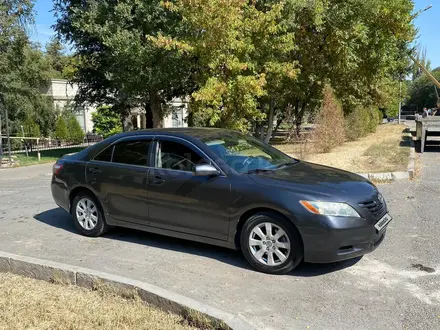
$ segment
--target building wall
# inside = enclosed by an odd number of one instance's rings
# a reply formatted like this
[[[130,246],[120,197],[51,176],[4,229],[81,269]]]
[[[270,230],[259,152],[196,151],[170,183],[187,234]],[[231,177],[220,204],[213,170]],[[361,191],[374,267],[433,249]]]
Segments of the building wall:
[[[168,105],[171,111],[168,116],[167,115],[164,119],[164,127],[188,127],[188,124],[186,119],[188,114],[187,111],[187,102],[184,100],[177,98],[171,101]]]
[[[78,90],[78,84],[69,84],[67,80],[59,79],[52,79],[50,85],[41,93],[53,98],[54,106],[59,108],[61,110],[70,103],[73,102]],[[186,116],[187,118],[187,104],[186,100],[176,98],[170,102],[168,106],[171,107],[171,113],[164,118],[164,127],[187,127]],[[96,107],[92,106],[87,106],[76,110],[76,114],[75,116],[84,132],[88,133],[93,131],[92,113],[96,111]],[[132,116],[137,118],[127,118],[127,122],[135,122],[142,123],[136,128],[144,128],[146,120],[141,118],[142,114],[137,113],[133,111]]]
[[[42,92],[53,99],[54,106],[62,111],[65,107],[73,102],[76,95],[78,91],[78,84],[69,84],[67,80],[59,79],[52,79],[48,87],[44,90]],[[92,112],[96,111],[96,108],[89,106],[84,108],[75,109],[75,116],[84,132],[92,132],[93,128],[93,123],[91,117]]]

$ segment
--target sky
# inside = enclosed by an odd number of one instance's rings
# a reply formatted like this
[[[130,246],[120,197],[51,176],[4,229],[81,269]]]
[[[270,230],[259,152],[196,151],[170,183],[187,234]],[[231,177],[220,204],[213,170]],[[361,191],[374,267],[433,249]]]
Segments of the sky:
[[[437,19],[440,19],[440,0],[415,0],[415,12],[423,9],[432,4],[434,6],[429,10],[420,14],[418,18],[415,20],[415,24],[418,29],[418,43],[427,49],[427,57],[432,61],[432,69],[440,67],[440,36],[439,29],[437,25]],[[53,6],[52,0],[35,0],[36,21],[36,25],[32,33],[32,39],[39,42],[43,47],[47,42],[54,33],[51,27],[54,23],[55,19],[51,11]]]

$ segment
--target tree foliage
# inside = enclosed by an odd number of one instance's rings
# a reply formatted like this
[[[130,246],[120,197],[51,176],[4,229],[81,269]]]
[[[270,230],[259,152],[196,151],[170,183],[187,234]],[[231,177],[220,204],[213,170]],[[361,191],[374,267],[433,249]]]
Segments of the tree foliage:
[[[66,41],[74,43],[78,60],[75,74],[72,81],[81,83],[77,102],[82,103],[86,102],[101,105],[112,105],[112,110],[126,116],[135,106],[146,112],[148,125],[157,127],[163,124],[164,111],[162,104],[174,97],[185,95],[192,84],[189,80],[190,71],[182,57],[177,51],[170,51],[157,48],[147,36],[156,36],[176,33],[183,28],[175,23],[180,22],[176,14],[168,11],[160,5],[161,0],[143,1],[107,1],[91,0],[85,5],[83,0],[55,0],[57,19],[56,29]]]
[[[437,107],[438,97],[440,95],[440,91],[434,84],[430,78],[425,74],[424,74],[412,82],[409,88],[408,93],[408,99],[405,103],[409,106],[415,108],[416,111],[421,112],[424,107],[431,108]],[[440,69],[435,69],[432,73],[435,78],[440,82]]]
[[[72,112],[67,111],[64,115],[67,131],[67,140],[72,143],[77,144],[83,143],[84,141],[84,137],[85,135],[77,119]]]
[[[59,116],[59,117],[56,123],[55,133],[55,137],[60,140],[67,140],[69,136],[69,135],[65,118],[63,117],[65,116]]]
[[[0,5],[0,107],[8,110],[11,131],[12,135],[21,135],[21,126],[27,127],[29,122],[34,122],[38,127],[33,126],[28,133],[48,135],[53,128],[55,121],[55,117],[51,100],[41,94],[41,89],[46,86],[50,77],[50,65],[38,46],[31,43],[28,38],[27,32],[29,24],[32,24],[33,13],[32,8],[32,1],[24,0],[3,0]]]
[[[395,107],[397,82],[410,66],[407,54],[415,35],[413,23],[413,0],[284,0],[247,1],[237,0],[161,0],[143,1],[55,0],[56,29],[63,40],[75,44],[76,60],[71,80],[80,83],[80,91],[77,101],[113,106],[111,111],[123,116],[136,107],[146,112],[148,127],[161,126],[166,111],[165,102],[176,96],[190,95],[190,122],[206,126],[226,127],[246,131],[267,131],[260,136],[268,141],[272,132],[284,121],[298,131],[306,115],[320,110],[325,85],[330,83],[346,114],[373,106],[386,109]]]
[[[92,119],[94,126],[94,133],[98,134],[106,138],[112,135],[120,133],[123,131],[122,123],[121,118],[118,114],[113,111],[111,107],[107,106],[98,107],[96,112],[92,113]]]
[[[73,75],[74,70],[74,64],[76,60],[73,56],[65,55],[65,47],[61,42],[60,38],[56,37],[52,37],[50,41],[46,44],[45,51],[45,57],[51,69],[50,74],[51,78],[70,79]]]
[[[198,89],[192,94],[192,110],[202,117],[209,126],[219,126],[248,131],[250,121],[264,119],[265,115],[259,108],[265,100],[276,96],[269,92],[276,90],[276,85],[285,79],[293,83],[296,74],[295,65],[287,56],[294,48],[293,34],[286,31],[287,26],[282,20],[283,3],[279,3],[259,9],[257,4],[244,2],[240,0],[227,1],[223,0],[197,1],[182,0],[174,2],[165,2],[164,7],[181,15],[186,29],[184,33],[176,38],[169,36],[150,37],[158,47],[165,49],[177,49],[196,59],[197,73],[194,77]]]

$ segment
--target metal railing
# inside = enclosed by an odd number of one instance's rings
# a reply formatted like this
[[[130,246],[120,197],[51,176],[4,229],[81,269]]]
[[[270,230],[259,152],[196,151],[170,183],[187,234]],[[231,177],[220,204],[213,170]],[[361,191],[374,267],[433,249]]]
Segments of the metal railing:
[[[0,158],[9,158],[9,143],[10,145],[10,155],[21,154],[28,154],[50,150],[85,147],[95,144],[103,140],[102,136],[90,133],[89,133],[84,136],[83,142],[74,142],[67,140],[62,140],[54,138],[19,137],[15,136],[9,137],[9,142],[7,136],[0,136]]]

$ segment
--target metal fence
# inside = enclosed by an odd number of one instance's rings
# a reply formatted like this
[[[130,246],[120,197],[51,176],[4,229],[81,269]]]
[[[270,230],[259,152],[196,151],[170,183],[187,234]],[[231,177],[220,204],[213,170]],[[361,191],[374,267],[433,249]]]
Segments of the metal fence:
[[[95,144],[103,140],[102,136],[90,133],[89,133],[84,136],[83,141],[79,143],[66,140],[62,140],[54,138],[45,138],[23,137],[12,136],[8,139],[5,135],[0,137],[0,157],[5,158],[9,156],[9,149],[11,155],[18,154],[22,154],[40,152],[48,150],[85,147]]]

